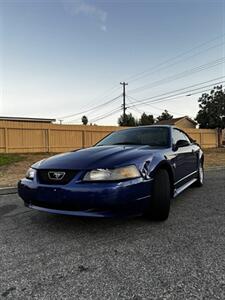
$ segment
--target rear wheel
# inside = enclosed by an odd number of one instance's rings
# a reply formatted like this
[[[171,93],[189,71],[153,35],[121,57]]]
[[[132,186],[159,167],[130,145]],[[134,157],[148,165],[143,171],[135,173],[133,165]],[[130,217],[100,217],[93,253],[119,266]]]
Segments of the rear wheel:
[[[194,186],[199,187],[201,187],[203,185],[204,181],[204,172],[203,163],[201,160],[199,163],[198,171],[198,175],[197,180],[194,184]]]
[[[158,170],[155,176],[153,185],[152,194],[150,201],[149,209],[148,210],[146,214],[149,218],[154,220],[163,221],[167,219],[169,215],[170,207],[171,194],[170,183],[169,175],[167,171],[163,169],[159,169],[161,170]]]

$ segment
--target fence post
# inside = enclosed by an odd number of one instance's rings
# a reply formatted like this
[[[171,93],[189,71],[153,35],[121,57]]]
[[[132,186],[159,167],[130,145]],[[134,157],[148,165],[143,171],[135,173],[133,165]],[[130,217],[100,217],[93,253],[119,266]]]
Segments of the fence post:
[[[199,131],[199,136],[200,146],[202,146],[202,133],[203,132]],[[199,130],[200,130],[200,129],[199,128]]]
[[[91,133],[91,145],[90,145],[87,147],[93,146],[93,130]]]
[[[45,141],[46,144],[46,147],[47,151],[45,152],[50,153],[51,149],[50,140],[50,129],[49,128],[45,130],[45,134],[46,140],[45,138],[46,143]]]
[[[8,153],[8,128],[5,128],[4,132],[5,134],[5,152]]]
[[[49,127],[48,132],[48,151],[50,154],[51,150],[51,144],[50,139],[51,131]]]
[[[217,147],[221,147],[221,143],[222,145],[221,140],[222,134],[222,130],[223,129],[219,128],[217,130],[217,137],[218,135],[217,143],[218,143]]]
[[[83,129],[82,132],[82,148],[85,148],[85,133]]]

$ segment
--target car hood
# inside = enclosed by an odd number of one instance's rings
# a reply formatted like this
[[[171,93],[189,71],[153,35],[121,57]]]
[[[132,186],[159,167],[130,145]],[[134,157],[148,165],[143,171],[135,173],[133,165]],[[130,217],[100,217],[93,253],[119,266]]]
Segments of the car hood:
[[[66,169],[89,170],[97,168],[113,168],[129,164],[138,164],[146,159],[151,157],[156,150],[157,149],[152,149],[148,146],[98,146],[79,150],[72,152],[56,155],[49,158],[41,161],[31,166],[37,169]]]

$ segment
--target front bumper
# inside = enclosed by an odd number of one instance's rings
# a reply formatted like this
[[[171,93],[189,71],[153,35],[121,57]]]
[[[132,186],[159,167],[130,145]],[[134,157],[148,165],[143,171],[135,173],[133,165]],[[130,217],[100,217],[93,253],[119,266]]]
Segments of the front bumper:
[[[18,192],[27,207],[51,213],[81,216],[104,217],[109,217],[129,215],[140,215],[148,208],[151,191],[151,180],[145,180],[141,177],[136,179],[118,182],[99,183],[73,182],[66,185],[48,185],[40,184],[34,180],[22,179],[18,184]]]

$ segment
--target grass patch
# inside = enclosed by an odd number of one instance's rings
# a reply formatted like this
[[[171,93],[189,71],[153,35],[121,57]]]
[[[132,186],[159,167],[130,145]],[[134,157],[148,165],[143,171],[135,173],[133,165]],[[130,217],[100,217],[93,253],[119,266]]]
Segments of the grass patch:
[[[0,167],[9,165],[20,161],[24,160],[24,157],[17,154],[0,154]]]

